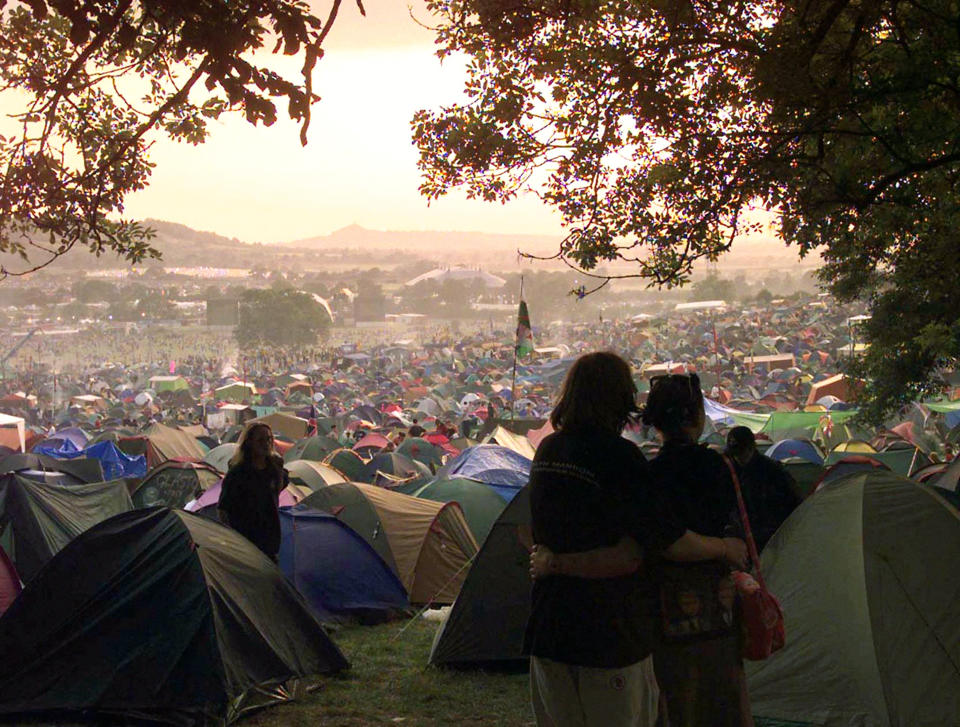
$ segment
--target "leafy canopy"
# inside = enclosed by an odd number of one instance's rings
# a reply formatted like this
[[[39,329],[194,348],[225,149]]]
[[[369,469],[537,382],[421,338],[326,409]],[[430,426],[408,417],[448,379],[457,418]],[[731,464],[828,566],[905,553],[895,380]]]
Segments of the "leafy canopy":
[[[268,347],[295,348],[312,346],[325,334],[332,322],[326,308],[309,294],[289,288],[247,289],[241,296],[239,311],[239,322],[233,334],[241,348],[248,351],[252,348]]]
[[[18,102],[19,110],[12,115],[17,132],[0,138],[0,252],[18,254],[26,263],[17,271],[0,265],[0,277],[25,274],[46,265],[78,244],[97,255],[111,250],[133,263],[160,255],[150,244],[152,231],[122,217],[124,196],[147,185],[153,166],[148,151],[157,133],[195,145],[206,140],[208,122],[227,111],[240,110],[251,124],[273,124],[280,112],[301,123],[301,142],[306,145],[311,103],[319,98],[312,89],[312,72],[343,0],[333,0],[325,20],[314,16],[304,0],[31,0],[9,4],[0,0],[0,89],[6,102]],[[266,65],[271,53],[302,57],[300,76],[291,79]]]
[[[414,115],[413,128],[420,155],[423,194],[433,199],[458,186],[480,200],[507,201],[522,190],[532,190],[561,212],[569,233],[554,256],[587,273],[604,261],[629,260],[652,284],[669,286],[686,283],[695,260],[713,260],[758,224],[755,209],[779,214],[779,235],[803,254],[817,248],[825,261],[820,277],[840,300],[867,299],[875,317],[865,330],[874,344],[856,369],[870,378],[865,394],[865,412],[872,419],[918,395],[939,389],[936,372],[957,362],[960,258],[954,237],[960,199],[960,9],[954,1],[744,0],[430,0],[429,7],[440,16],[439,55],[465,54],[468,60],[467,101]]]

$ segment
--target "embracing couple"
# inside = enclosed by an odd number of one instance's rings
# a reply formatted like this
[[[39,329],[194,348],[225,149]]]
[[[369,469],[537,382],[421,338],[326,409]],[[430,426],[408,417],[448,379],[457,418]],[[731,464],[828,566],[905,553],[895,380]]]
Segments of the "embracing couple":
[[[581,356],[570,369],[550,421],[556,431],[540,443],[529,478],[534,542],[532,606],[523,646],[531,658],[530,674],[533,705],[538,727],[744,727],[752,724],[744,681],[735,589],[729,571],[746,566],[747,550],[740,534],[734,485],[721,455],[697,444],[704,427],[703,395],[696,374],[654,377],[641,420],[659,431],[664,443],[657,457],[648,463],[635,445],[620,436],[625,425],[641,416],[629,364],[614,353],[598,352]]]

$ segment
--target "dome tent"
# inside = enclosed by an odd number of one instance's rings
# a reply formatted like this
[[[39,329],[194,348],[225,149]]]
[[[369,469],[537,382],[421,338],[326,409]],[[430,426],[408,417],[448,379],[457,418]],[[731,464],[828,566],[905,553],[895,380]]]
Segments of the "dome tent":
[[[416,497],[442,503],[455,502],[461,506],[465,518],[478,544],[482,546],[497,519],[506,507],[508,503],[490,487],[481,482],[462,477],[444,478],[440,477],[418,488],[411,494]]]
[[[931,727],[955,724],[960,705],[960,588],[955,567],[960,555],[960,514],[929,488],[880,469],[857,472],[825,485],[791,515],[767,546],[761,559],[770,590],[780,598],[786,618],[787,646],[767,660],[746,665],[753,714],[760,718],[830,727]]]
[[[533,545],[530,526],[529,488],[525,487],[511,501],[494,524],[464,582],[461,592],[435,637],[429,659],[430,665],[463,668],[493,666],[525,669],[528,659],[522,653],[523,637],[530,611],[529,547]]]
[[[8,520],[13,537],[13,548],[9,553],[24,582],[29,583],[53,556],[84,531],[115,515],[134,509],[125,480],[117,480],[65,487],[61,484],[37,481],[19,474],[11,474],[0,480],[0,520]]]
[[[51,712],[154,721],[172,725],[227,725],[247,710],[286,700],[310,687],[315,676],[335,672],[349,664],[308,610],[303,600],[270,561],[243,537],[224,527],[181,511],[154,508],[123,513],[87,531],[62,550],[11,606],[0,622],[0,716],[38,716]]]
[[[177,508],[181,508],[204,492],[216,485],[222,478],[219,472],[213,467],[204,463],[182,462],[168,460],[149,472],[132,493],[131,497],[135,507],[141,508],[159,505]]]
[[[396,575],[365,540],[347,525],[331,514],[301,507],[280,509],[282,538],[278,559],[280,568],[306,600],[319,620],[327,624],[355,620],[365,623],[377,623],[386,620],[410,608],[406,592]]]
[[[468,570],[468,565],[477,552],[477,545],[458,503],[438,503],[409,496],[372,485],[359,483],[342,483],[321,488],[305,499],[302,505],[334,514],[367,541],[399,578],[414,604],[449,604],[455,600]]]

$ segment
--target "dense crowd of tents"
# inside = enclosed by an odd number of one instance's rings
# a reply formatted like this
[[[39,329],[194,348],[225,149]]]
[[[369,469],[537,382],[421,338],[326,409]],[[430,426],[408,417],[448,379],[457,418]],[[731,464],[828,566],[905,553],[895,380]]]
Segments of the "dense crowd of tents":
[[[553,331],[558,340],[511,373],[512,345],[495,334],[325,351],[319,362],[298,365],[261,353],[243,361],[243,374],[214,359],[187,361],[175,374],[108,366],[65,375],[65,405],[51,414],[24,390],[0,398],[8,417],[0,467],[0,715],[55,712],[116,714],[186,724],[229,723],[248,709],[294,697],[348,664],[322,626],[346,622],[377,623],[428,608],[451,606],[428,658],[433,665],[462,668],[523,665],[520,646],[528,609],[529,506],[525,488],[537,443],[552,430],[546,418],[566,371],[581,350],[616,349],[633,363],[642,397],[651,373],[697,370],[708,400],[704,445],[720,448],[729,426],[748,425],[768,455],[784,462],[804,500],[762,555],[768,579],[787,611],[788,646],[749,672],[755,715],[769,724],[843,725],[948,724],[943,715],[960,715],[960,587],[950,570],[960,557],[960,464],[950,458],[960,435],[960,401],[918,402],[878,430],[864,430],[847,401],[857,386],[835,371],[845,347],[854,348],[846,311],[817,300],[812,305],[624,322]],[[216,521],[219,488],[242,428],[252,420],[270,423],[292,481],[281,496],[282,541],[278,565]],[[659,448],[653,433],[635,425],[623,433],[652,458]],[[416,423],[424,432],[398,440]]]

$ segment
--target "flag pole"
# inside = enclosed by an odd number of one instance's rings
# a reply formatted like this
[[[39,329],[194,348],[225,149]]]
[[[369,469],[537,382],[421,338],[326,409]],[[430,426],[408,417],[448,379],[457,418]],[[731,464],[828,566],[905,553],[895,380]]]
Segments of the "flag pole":
[[[518,353],[519,341],[517,337],[517,333],[515,333],[515,341],[513,359],[513,367],[511,393],[511,421],[513,421],[515,417],[516,387],[516,377]],[[521,273],[520,286],[520,301],[523,302],[523,289],[524,277]]]

